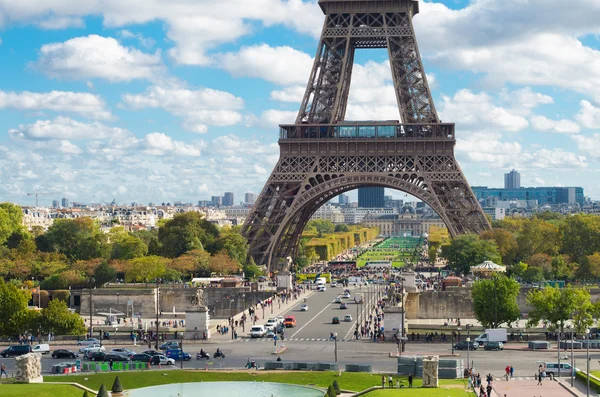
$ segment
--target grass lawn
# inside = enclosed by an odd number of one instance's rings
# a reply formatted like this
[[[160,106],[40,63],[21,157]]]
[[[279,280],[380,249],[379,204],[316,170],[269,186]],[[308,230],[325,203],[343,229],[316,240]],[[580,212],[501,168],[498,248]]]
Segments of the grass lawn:
[[[397,389],[376,390],[363,395],[366,397],[385,397],[398,396],[400,395],[408,397],[416,396],[421,397],[472,397],[476,395],[472,392],[468,392],[461,388],[445,388],[431,389],[409,388],[405,388],[401,390]]]
[[[81,397],[84,392],[80,389],[73,386],[65,385],[37,384],[0,384],[0,396],[21,397],[29,397],[33,396],[40,397]]]
[[[150,386],[174,383],[221,381],[261,381],[307,385],[314,385],[318,387],[326,387],[337,379],[341,389],[361,391],[373,386],[381,385],[381,374],[357,373],[342,372],[342,376],[338,377],[336,372],[332,371],[320,372],[301,372],[263,371],[258,372],[242,371],[199,371],[173,370],[159,371],[129,372],[117,372],[111,373],[45,377],[45,382],[76,382],[98,391],[101,383],[110,388],[116,375],[120,376],[121,383],[125,389],[135,389]],[[440,380],[440,385],[465,385],[464,380]],[[414,379],[414,386],[420,386],[422,380]],[[394,381],[398,378],[396,374],[392,374]],[[406,377],[401,377],[406,382]]]

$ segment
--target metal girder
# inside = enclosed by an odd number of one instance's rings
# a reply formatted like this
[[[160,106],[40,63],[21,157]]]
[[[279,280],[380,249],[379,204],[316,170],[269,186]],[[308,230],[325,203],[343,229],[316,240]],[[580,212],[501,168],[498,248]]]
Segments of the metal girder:
[[[300,236],[309,219],[320,206],[337,195],[363,186],[381,186],[401,190],[422,200],[434,209],[446,224],[452,236],[464,233],[480,233],[490,226],[454,156],[455,137],[453,124],[441,124],[432,99],[413,28],[412,18],[418,11],[418,2],[414,0],[318,0],[326,16],[314,62],[295,125],[281,125],[280,158],[243,227],[243,232],[249,241],[251,254],[257,263],[276,268],[279,260],[296,253]],[[404,124],[385,122],[368,122],[344,123],[355,52],[359,48],[387,48],[400,116]]]

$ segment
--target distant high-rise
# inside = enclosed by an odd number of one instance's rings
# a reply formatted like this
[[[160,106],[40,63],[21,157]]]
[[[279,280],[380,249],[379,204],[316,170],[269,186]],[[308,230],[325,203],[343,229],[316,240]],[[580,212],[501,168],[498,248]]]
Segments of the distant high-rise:
[[[348,196],[344,194],[340,194],[338,197],[338,201],[339,205],[348,205],[349,201],[349,197]]]
[[[220,207],[222,203],[222,197],[220,196],[212,196],[211,199],[212,205],[215,207]]]
[[[245,193],[245,204],[249,205],[253,205],[255,203],[256,199],[257,198],[255,193],[254,193],[248,192],[250,193]]]
[[[234,204],[234,193],[232,192],[225,192],[223,198],[222,202],[223,206],[227,207],[235,205]]]
[[[363,208],[384,208],[384,187],[368,187],[366,188],[358,188],[358,207]]]
[[[520,187],[520,173],[517,171],[513,169],[508,173],[504,174],[504,188],[507,189],[519,189]]]
[[[64,197],[63,197],[61,201],[62,207],[64,208],[68,208],[69,206],[69,202],[68,198]]]
[[[52,207],[54,208],[58,208],[60,207],[59,202],[58,200],[53,200],[52,203]]]

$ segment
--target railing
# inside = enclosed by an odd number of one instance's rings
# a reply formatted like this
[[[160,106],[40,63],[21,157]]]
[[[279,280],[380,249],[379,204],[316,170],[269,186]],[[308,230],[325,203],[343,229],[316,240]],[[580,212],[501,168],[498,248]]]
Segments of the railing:
[[[453,141],[455,138],[454,131],[455,125],[451,123],[409,124],[402,124],[390,121],[388,122],[346,122],[338,124],[304,124],[280,125],[280,140],[336,139],[391,139],[442,140]]]

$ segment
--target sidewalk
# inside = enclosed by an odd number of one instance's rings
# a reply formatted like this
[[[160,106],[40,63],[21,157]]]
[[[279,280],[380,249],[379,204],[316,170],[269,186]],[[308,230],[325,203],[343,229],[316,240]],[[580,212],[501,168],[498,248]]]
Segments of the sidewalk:
[[[578,397],[586,395],[585,388],[583,393],[577,388],[577,382],[575,383],[576,387],[572,388],[568,385],[553,381],[547,378],[541,385],[537,385],[537,380],[520,380],[516,379],[509,381],[495,381],[493,386],[497,396],[502,397],[530,397],[534,396],[553,397]]]
[[[271,307],[264,307],[264,317],[263,314],[263,308],[256,308],[255,314],[259,319],[256,324],[264,324],[269,318],[278,316],[301,303],[305,297],[308,298],[315,292],[313,289],[300,293],[297,300],[289,299],[287,303],[282,303],[281,306],[278,302],[274,301]],[[216,332],[217,325],[224,326],[229,326],[228,319],[216,319],[211,321],[210,332],[210,341],[219,342],[224,342],[228,340],[232,340],[231,327],[228,333],[224,335]],[[251,328],[254,325],[249,316],[246,309],[245,311],[247,318],[244,332],[238,325],[237,330],[238,335],[238,340],[248,335]],[[236,314],[233,318],[234,321],[240,321],[244,313],[244,312]]]

